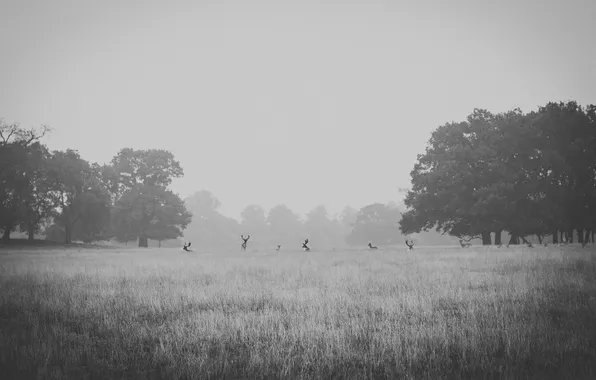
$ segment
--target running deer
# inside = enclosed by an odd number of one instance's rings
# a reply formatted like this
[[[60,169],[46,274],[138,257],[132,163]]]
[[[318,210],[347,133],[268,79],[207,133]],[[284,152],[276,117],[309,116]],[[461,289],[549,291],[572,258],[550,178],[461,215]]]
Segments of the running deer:
[[[187,252],[191,252],[190,248],[191,244],[191,242],[190,242],[187,244],[185,243],[182,249]]]
[[[246,236],[248,237],[246,238],[245,239],[243,235],[241,235],[241,240],[242,238],[243,242],[241,245],[241,250],[244,251],[245,251],[247,247],[247,243],[250,238],[250,235]]]
[[[409,243],[408,240],[405,240],[405,244],[409,247],[408,248],[410,251],[414,249],[414,243],[411,239]]]
[[[309,241],[308,237],[306,240],[305,238],[304,244],[303,242],[302,249],[305,251],[310,251],[310,249],[307,245]]]
[[[370,243],[369,241],[368,246],[370,249],[371,250],[378,250],[378,247],[377,246],[373,246],[371,242]]]

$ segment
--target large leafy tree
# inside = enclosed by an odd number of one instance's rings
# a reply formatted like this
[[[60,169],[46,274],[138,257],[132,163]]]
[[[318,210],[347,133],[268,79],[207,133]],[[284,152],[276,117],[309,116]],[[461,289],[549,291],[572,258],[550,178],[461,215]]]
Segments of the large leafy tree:
[[[182,236],[182,232],[190,222],[192,215],[186,208],[179,196],[162,186],[137,185],[123,194],[116,202],[114,207],[112,223],[119,230],[116,234],[117,240],[124,241],[139,239],[139,247],[148,247],[148,239],[160,241],[178,238]]]
[[[593,224],[594,175],[595,149],[593,106],[585,110],[573,102],[563,103],[550,103],[534,112],[525,115],[518,109],[495,115],[485,110],[476,109],[464,122],[446,124],[433,132],[425,153],[420,155],[412,173],[412,190],[407,193],[405,203],[409,208],[400,221],[401,232],[408,233],[435,228],[441,232],[461,237],[482,237],[483,244],[491,244],[490,233],[494,232],[499,244],[501,231],[509,231],[512,244],[529,235],[541,236],[550,232],[556,237],[556,230],[566,231],[568,236],[572,236],[571,230],[576,229],[580,238]]]
[[[175,236],[181,236],[183,231],[191,221],[192,215],[186,208],[179,196],[168,189],[173,179],[183,176],[183,169],[170,151],[157,149],[137,150],[126,148],[120,151],[111,161],[112,170],[104,169],[103,175],[111,185],[110,187],[115,193],[115,203],[113,219],[114,226],[122,226],[126,228],[117,234],[118,239],[138,238],[138,247],[148,247],[148,239],[153,238],[160,241]]]
[[[52,190],[52,184],[51,179],[48,175],[48,165],[51,155],[45,146],[40,145],[38,149],[31,149],[27,158],[28,167],[27,174],[27,180],[28,186],[24,190],[21,197],[20,218],[20,230],[27,233],[30,241],[34,239],[35,234],[40,233],[43,225],[55,215],[55,205],[49,195]]]
[[[537,162],[542,168],[543,174],[540,178],[542,182],[544,203],[549,210],[551,216],[548,220],[548,226],[555,235],[558,231],[563,231],[568,238],[572,238],[574,228],[578,233],[578,237],[583,240],[583,231],[594,227],[593,220],[594,211],[593,204],[595,195],[595,188],[596,142],[596,125],[594,121],[594,106],[588,106],[585,110],[575,102],[559,103],[551,102],[534,113],[533,128],[541,136],[541,157]]]

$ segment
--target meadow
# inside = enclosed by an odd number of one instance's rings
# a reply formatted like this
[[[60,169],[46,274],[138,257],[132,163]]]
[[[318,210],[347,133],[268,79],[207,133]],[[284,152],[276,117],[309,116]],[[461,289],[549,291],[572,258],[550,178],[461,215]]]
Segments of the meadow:
[[[187,252],[171,248],[152,249],[30,248],[0,250],[0,372],[10,379],[392,379],[596,379],[596,254],[593,247],[562,247],[471,248],[447,247],[369,251],[287,252]]]

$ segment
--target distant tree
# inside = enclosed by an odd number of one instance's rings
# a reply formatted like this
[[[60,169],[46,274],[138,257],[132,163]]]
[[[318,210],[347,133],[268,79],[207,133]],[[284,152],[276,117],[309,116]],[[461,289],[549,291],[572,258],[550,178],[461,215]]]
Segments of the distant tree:
[[[276,205],[268,212],[267,221],[271,230],[272,238],[286,246],[298,245],[305,238],[303,236],[305,232],[299,216],[285,205]],[[314,245],[318,243],[313,241]]]
[[[362,207],[358,213],[357,219],[354,228],[347,238],[348,245],[366,245],[369,241],[373,241],[378,244],[394,244],[402,241],[402,236],[397,228],[396,223],[400,217],[400,211],[395,207],[380,203],[375,203]]]
[[[221,203],[212,193],[206,190],[200,190],[185,199],[185,203],[187,207],[193,214],[193,219],[185,234],[185,239],[194,241],[195,246],[210,247],[228,247],[236,244],[239,238],[240,230],[238,222],[221,214],[219,210]]]
[[[265,211],[261,206],[252,204],[244,208],[244,209],[241,213],[241,226],[243,233],[250,234],[252,237],[251,241],[253,244],[262,245],[269,245],[275,242],[270,242],[271,236],[269,226],[268,227]]]
[[[311,241],[316,242],[319,247],[328,247],[336,245],[338,242],[337,229],[334,223],[330,219],[326,207],[322,205],[317,206],[306,215],[306,220],[304,224],[304,230]]]
[[[349,231],[353,228],[356,222],[358,214],[358,210],[350,206],[345,206],[341,213],[340,212],[339,221],[342,227]]]

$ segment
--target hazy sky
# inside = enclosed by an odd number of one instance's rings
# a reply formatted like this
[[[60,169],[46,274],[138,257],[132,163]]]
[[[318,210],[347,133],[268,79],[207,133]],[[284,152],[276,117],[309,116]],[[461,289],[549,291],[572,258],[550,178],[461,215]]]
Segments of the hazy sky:
[[[596,0],[556,1],[415,1],[341,0],[245,1],[15,0],[0,0],[0,116],[26,127],[48,124],[56,130],[46,142],[53,149],[77,148],[88,161],[108,162],[121,147],[169,149],[182,163],[186,176],[173,184],[182,197],[206,188],[222,201],[222,213],[236,218],[244,206],[257,202],[267,209],[280,202],[303,214],[322,202],[334,213],[347,204],[358,207],[377,201],[399,200],[398,188],[409,186],[409,174],[418,153],[422,153],[432,130],[445,122],[462,120],[476,107],[498,112],[518,106],[527,112],[552,100],[576,100],[582,104],[596,103],[596,51],[593,40],[596,35]]]

